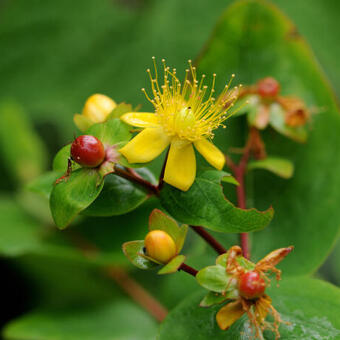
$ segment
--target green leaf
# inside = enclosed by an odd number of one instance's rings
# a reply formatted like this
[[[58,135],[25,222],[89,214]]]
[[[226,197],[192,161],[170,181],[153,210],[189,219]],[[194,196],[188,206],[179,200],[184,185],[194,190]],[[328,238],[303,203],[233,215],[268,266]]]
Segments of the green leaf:
[[[222,232],[236,233],[237,232],[247,232],[262,229],[268,225],[273,216],[273,209],[269,208],[267,211],[261,212],[255,209],[243,210],[236,207],[229,201],[225,197],[220,184],[221,180],[225,175],[223,171],[208,170],[197,176],[194,183],[186,193],[169,185],[165,185],[161,192],[160,197],[161,203],[166,210],[174,217],[178,220],[184,223],[194,225],[201,225],[209,229]]]
[[[57,172],[61,172],[65,173],[67,171],[68,165],[68,160],[70,156],[70,154],[71,144],[68,144],[59,150],[55,157],[53,161],[53,171]],[[75,170],[80,168],[80,165],[74,162],[72,162],[72,169]]]
[[[135,209],[140,205],[148,198],[148,194],[144,189],[128,180],[120,177],[114,174],[110,174],[105,177],[104,187],[100,194],[97,198],[88,208],[83,211],[83,214],[90,216],[109,216],[125,214]],[[140,168],[135,171],[152,183],[155,179],[153,175],[147,168]]]
[[[158,271],[158,274],[162,275],[165,274],[169,274],[177,272],[179,268],[184,262],[186,258],[184,255],[179,255],[175,257],[162,268]]]
[[[284,111],[282,107],[278,104],[273,104],[271,105],[270,110],[270,125],[278,132],[298,142],[305,142],[307,139],[307,132],[305,126],[295,127],[294,128],[287,125],[286,126],[285,120]]]
[[[295,248],[294,256],[288,257],[280,266],[286,274],[295,275],[310,274],[318,268],[328,255],[339,232],[340,211],[338,202],[340,201],[340,159],[334,156],[334,150],[340,149],[340,115],[332,92],[313,54],[301,36],[292,34],[297,31],[295,25],[273,5],[262,1],[242,1],[234,4],[223,14],[200,60],[199,71],[208,74],[215,73],[227,76],[232,73],[236,73],[238,82],[249,85],[268,75],[278,78],[284,95],[297,95],[306,101],[308,107],[324,108],[324,113],[313,115],[307,142],[302,145],[276,134],[274,139],[273,131],[269,128],[261,134],[264,140],[268,153],[290,159],[295,166],[294,177],[289,181],[284,182],[259,171],[248,177],[248,204],[255,201],[256,207],[264,209],[272,203],[277,213],[269,228],[261,232],[252,234],[252,256],[256,259],[262,258],[271,250],[293,244]],[[215,139],[222,150],[232,146],[244,145],[246,138],[244,126],[244,119],[240,117],[231,121],[227,130],[217,134]],[[224,76],[217,78],[217,87],[223,86]],[[293,5],[290,12],[294,14]]]
[[[92,120],[82,114],[75,114],[73,118],[75,124],[78,128],[79,130],[84,131],[88,130],[94,123]]]
[[[229,298],[222,294],[216,293],[211,291],[206,295],[205,295],[201,302],[199,306],[202,307],[210,307],[214,305],[219,304],[229,299]]]
[[[27,189],[31,191],[39,194],[49,199],[51,192],[56,181],[59,178],[63,175],[63,172],[59,172],[51,171],[52,172],[47,172],[32,181],[27,185]]]
[[[149,260],[144,254],[144,243],[143,239],[138,241],[132,241],[124,243],[122,247],[123,251],[125,255],[130,261],[132,264],[141,269],[147,270],[150,269],[157,267],[159,264]]]
[[[233,176],[229,175],[230,176],[224,176],[221,181],[225,183],[228,183],[233,184],[237,186],[239,185],[239,183]]]
[[[86,132],[86,134],[95,136],[105,145],[111,146],[120,142],[128,141],[131,138],[130,127],[119,119],[115,118],[116,119],[111,119],[103,123],[95,124],[89,128]]]
[[[91,340],[95,339],[106,340],[149,340],[154,338],[157,326],[154,320],[146,313],[131,302],[121,299],[110,303],[93,307],[73,309],[72,308],[55,311],[45,310],[40,310],[34,311],[15,320],[5,327],[4,332],[4,338],[7,340],[19,339],[24,340],[53,340],[57,339],[70,340]]]
[[[209,266],[204,268],[200,270],[196,276],[198,283],[205,288],[211,291],[219,293],[224,293],[228,291],[232,292],[232,296],[234,296],[235,284],[232,280],[232,276],[227,273],[225,267],[218,265],[213,266]]]
[[[294,172],[294,166],[292,162],[286,159],[275,157],[269,157],[267,158],[262,160],[252,161],[248,163],[248,170],[259,169],[264,169],[269,171],[283,178],[288,179],[292,177]]]
[[[0,104],[0,146],[2,163],[7,169],[11,177],[22,182],[28,182],[40,174],[44,169],[46,165],[46,161],[47,157],[45,147],[37,133],[36,133],[21,106],[12,101],[2,101]]]
[[[86,208],[96,199],[103,187],[104,183],[103,179],[99,175],[95,169],[82,168],[72,172],[71,175],[65,180],[62,181],[55,185],[52,191],[50,199],[50,206],[53,218],[57,226],[62,229],[66,228],[77,215]]]
[[[176,247],[178,254],[182,250],[186,236],[188,228],[189,227],[185,225],[179,226],[175,220],[168,216],[159,209],[154,209],[150,215],[149,220],[149,231],[156,230],[162,230],[169,234],[174,241],[175,241]]]
[[[280,287],[273,286],[268,292],[273,300],[273,305],[279,312],[283,320],[291,323],[289,324],[282,323],[280,327],[281,339],[286,340],[298,339],[302,340],[321,339],[336,340],[340,338],[340,320],[338,316],[340,312],[340,290],[328,283],[313,279],[305,278],[294,278],[296,279],[285,280],[280,283]],[[200,292],[189,297],[174,309],[170,313],[160,327],[159,340],[174,340],[191,339],[204,340],[208,339],[239,340],[253,339],[253,334],[250,333],[247,317],[241,318],[226,331],[219,330],[215,320],[216,312],[222,307],[218,305],[208,308],[199,308],[198,305],[204,295]],[[271,332],[267,330],[264,334],[264,340],[273,340],[276,336]]]

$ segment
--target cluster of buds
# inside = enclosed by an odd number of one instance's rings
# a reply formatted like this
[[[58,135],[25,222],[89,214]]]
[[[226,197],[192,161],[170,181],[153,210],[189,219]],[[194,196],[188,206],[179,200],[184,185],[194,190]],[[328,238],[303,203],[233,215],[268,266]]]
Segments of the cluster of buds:
[[[244,87],[239,96],[247,100],[249,104],[244,108],[243,112],[248,114],[248,121],[250,125],[260,130],[265,129],[268,125],[272,126],[275,130],[284,135],[297,141],[303,142],[306,138],[304,128],[310,118],[310,112],[302,99],[294,96],[284,96],[280,94],[280,85],[278,81],[271,77],[267,77],[258,81],[254,86]]]
[[[246,259],[242,255],[242,249],[238,246],[232,246],[228,252],[218,257],[216,261],[216,266],[212,266],[202,269],[197,275],[197,279],[200,284],[214,293],[215,302],[211,303],[207,306],[205,298],[201,303],[201,306],[207,307],[211,305],[227,301],[227,304],[222,307],[216,314],[216,320],[218,325],[222,330],[226,330],[239,319],[242,315],[247,314],[249,320],[255,331],[255,338],[262,338],[262,332],[267,329],[272,330],[275,334],[277,339],[280,337],[278,329],[282,321],[279,314],[272,305],[272,300],[265,292],[270,283],[269,273],[274,273],[277,281],[281,279],[281,271],[275,267],[286,256],[293,250],[293,246],[278,249],[270,253],[257,263],[253,263]],[[218,287],[224,287],[223,290],[216,291],[210,284],[213,279],[216,282],[216,276],[220,281]],[[269,313],[273,316],[274,322],[271,323],[265,320]],[[220,274],[224,271],[224,275]]]

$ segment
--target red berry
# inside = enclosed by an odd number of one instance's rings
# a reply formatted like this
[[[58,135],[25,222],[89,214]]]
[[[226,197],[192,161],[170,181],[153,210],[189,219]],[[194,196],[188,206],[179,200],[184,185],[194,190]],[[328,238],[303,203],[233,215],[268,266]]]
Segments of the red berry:
[[[264,98],[269,98],[277,96],[280,90],[280,85],[277,80],[271,77],[267,77],[260,80],[257,85],[257,90],[259,95]]]
[[[83,135],[76,138],[72,144],[71,149],[71,156],[73,160],[79,164],[84,167],[96,167],[100,165],[104,160],[105,156],[105,152],[104,147],[100,140],[93,136],[89,135]]]
[[[258,272],[254,271],[251,271],[244,273],[240,276],[239,281],[239,292],[241,296],[247,299],[255,299],[263,295],[264,292],[266,287],[266,283],[264,279],[262,278]]]

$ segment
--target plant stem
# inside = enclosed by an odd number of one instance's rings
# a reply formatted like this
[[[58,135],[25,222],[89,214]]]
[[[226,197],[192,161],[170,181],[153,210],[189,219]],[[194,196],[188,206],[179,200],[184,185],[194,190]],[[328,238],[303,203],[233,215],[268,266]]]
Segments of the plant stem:
[[[115,166],[114,170],[114,174],[115,174],[130,181],[140,185],[141,186],[147,190],[150,194],[154,195],[159,196],[159,190],[156,186],[149,182],[145,180],[134,171],[128,171],[124,170],[119,167]]]
[[[167,309],[136,281],[131,277],[128,274],[123,268],[111,266],[107,266],[104,271],[107,276],[116,282],[119,287],[137,303],[158,321],[161,322],[166,316],[168,312]],[[85,257],[92,258],[97,257],[100,251],[96,246],[96,245],[87,240],[82,234],[69,230],[64,233],[66,234],[77,249],[79,249]]]
[[[211,245],[214,250],[219,254],[223,254],[226,253],[227,250],[210,234],[202,227],[200,226],[196,226],[190,225],[191,228],[199,235],[210,245]]]
[[[195,277],[197,275],[198,271],[195,269],[189,266],[184,263],[179,267],[178,271],[179,270],[180,272],[180,270],[184,271],[189,274]]]
[[[162,322],[168,313],[167,309],[164,307],[152,296],[141,286],[133,279],[128,275],[126,271],[121,268],[109,267],[106,271],[109,277],[113,279],[130,297],[152,315],[157,321]]]

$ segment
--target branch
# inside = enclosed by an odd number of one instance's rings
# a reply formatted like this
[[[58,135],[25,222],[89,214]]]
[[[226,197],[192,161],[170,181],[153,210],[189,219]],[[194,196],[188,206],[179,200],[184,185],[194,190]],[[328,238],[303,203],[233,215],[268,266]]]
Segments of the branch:
[[[227,252],[227,251],[215,238],[202,227],[200,226],[196,226],[190,225],[191,228],[199,235],[210,245],[211,245],[214,250],[219,254],[223,254]]]
[[[129,170],[129,171],[124,170],[119,167],[115,166],[114,169],[114,174],[115,174],[130,181],[135,183],[141,186],[145,189],[151,194],[154,195],[159,196],[159,190],[156,186],[149,182],[145,180],[140,176],[133,170]]]
[[[189,274],[195,277],[197,274],[199,272],[195,269],[189,266],[184,263],[182,263],[178,270],[180,271],[180,270],[184,271]]]

